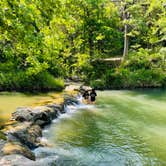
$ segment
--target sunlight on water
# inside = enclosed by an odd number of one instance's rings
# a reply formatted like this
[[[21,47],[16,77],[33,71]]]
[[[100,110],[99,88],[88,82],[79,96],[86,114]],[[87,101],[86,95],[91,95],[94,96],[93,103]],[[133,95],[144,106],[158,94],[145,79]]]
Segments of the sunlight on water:
[[[0,92],[0,127],[5,123],[11,118],[11,113],[15,111],[17,107],[24,106],[30,106],[34,104],[41,103],[44,101],[48,100],[53,98],[54,93],[42,94],[26,94],[14,92]]]
[[[156,166],[162,166],[166,165],[166,95],[166,91],[154,90],[150,90],[146,91],[104,91],[98,92],[98,96],[96,105],[91,107],[83,107],[77,110],[70,108],[70,113],[56,121],[44,134],[44,136],[51,145],[53,146],[49,148],[38,148],[35,152],[40,159],[42,156],[49,159],[52,156],[57,156],[57,159],[51,162],[59,166],[68,166],[72,165],[77,166],[96,166],[100,165],[105,166]]]

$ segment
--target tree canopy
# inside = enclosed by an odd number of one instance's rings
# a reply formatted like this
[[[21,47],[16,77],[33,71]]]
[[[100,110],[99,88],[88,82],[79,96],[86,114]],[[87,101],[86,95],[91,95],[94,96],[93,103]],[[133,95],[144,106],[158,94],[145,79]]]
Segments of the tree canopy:
[[[149,73],[159,72],[161,77],[152,78],[156,83],[145,81],[148,84],[157,85],[161,85],[165,84],[165,77],[166,35],[166,0],[124,0],[120,1],[100,0],[45,0],[41,1],[37,0],[1,0],[0,5],[0,89],[22,89],[26,90],[33,89],[61,89],[63,85],[62,79],[71,77],[77,75],[87,82],[92,80],[92,85],[96,85],[95,80],[98,78],[102,80],[101,84],[108,85],[110,80],[115,87],[120,85],[124,87],[123,83],[119,84],[116,80],[121,78],[119,74],[125,77],[121,80],[126,79],[124,73],[131,73],[125,75],[132,75],[133,69],[137,71],[139,76],[142,75],[144,68],[149,65],[148,77],[154,77]],[[101,65],[94,65],[93,60],[100,58],[107,58],[120,56],[125,55],[124,62],[117,68],[113,68]],[[137,78],[132,79],[132,84],[127,82],[127,86],[137,85]],[[143,77],[138,85],[143,83],[144,79]]]

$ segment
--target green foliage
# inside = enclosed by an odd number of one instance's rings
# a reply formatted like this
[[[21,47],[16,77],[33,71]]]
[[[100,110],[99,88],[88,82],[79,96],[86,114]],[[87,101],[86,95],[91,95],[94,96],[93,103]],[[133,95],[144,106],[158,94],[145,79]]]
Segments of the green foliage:
[[[102,79],[95,80],[91,80],[90,82],[90,86],[96,89],[102,90],[106,88],[106,83],[104,78],[100,78]]]
[[[165,53],[166,43],[166,17],[165,4],[163,0],[131,1],[133,0],[122,1],[114,3],[109,0],[58,0],[54,1],[50,0],[46,1],[18,0],[0,0],[0,90],[10,90],[14,89],[21,90],[47,90],[54,89],[61,90],[64,82],[53,78],[65,78],[77,76],[83,79],[87,82],[91,82],[91,85],[98,88],[102,87],[111,88],[115,87],[119,88],[126,87],[161,86],[165,86],[166,52]],[[129,56],[121,65],[115,69],[107,65],[94,63],[94,59],[106,58],[121,55],[123,51],[124,25],[128,25],[129,51]],[[128,16],[124,20],[124,14]]]
[[[118,88],[116,89],[125,88],[146,88],[159,87],[164,86],[163,83],[164,76],[162,72],[161,71],[153,70],[140,69],[134,72],[133,72],[128,69],[122,69],[124,68],[120,69],[114,73],[110,73],[107,77],[107,84],[108,88]]]
[[[54,90],[58,90],[58,91],[63,89],[64,87],[64,83],[62,79],[55,79],[53,76],[46,72],[35,74],[37,75],[33,75],[29,76],[29,72],[27,75],[25,72],[15,72],[17,73],[12,72],[8,73],[0,73],[0,85],[1,89],[0,90],[6,89],[7,90],[12,90],[14,89],[20,91],[43,91]]]
[[[97,84],[97,86],[96,87],[100,89],[100,86],[102,89],[104,85],[104,87],[110,89],[114,88],[118,89],[125,88],[141,88],[148,87],[146,88],[155,87],[165,87],[166,85],[166,66],[165,59],[163,59],[163,54],[161,53],[154,53],[150,50],[146,49],[139,49],[139,51],[137,52],[132,52],[130,55],[128,60],[124,62],[121,66],[112,70],[108,69],[106,65],[105,67],[105,71],[103,75],[99,70],[100,74],[100,78],[98,74],[97,77],[91,77],[94,81],[90,81],[95,84],[95,80],[96,78],[100,79],[104,81],[104,84]]]
[[[51,75],[55,77],[69,77],[75,75],[85,78],[85,75],[91,70],[90,61],[96,57],[107,56],[115,54],[121,51],[122,47],[122,33],[120,30],[121,25],[120,20],[116,6],[108,0],[91,1],[87,0],[84,1],[80,0],[76,1],[72,0],[67,1],[63,0],[51,1],[52,0],[44,1],[23,0],[19,1],[14,0],[2,0],[0,3],[0,55],[1,89],[21,89],[28,90],[30,89],[55,88],[55,82]]]

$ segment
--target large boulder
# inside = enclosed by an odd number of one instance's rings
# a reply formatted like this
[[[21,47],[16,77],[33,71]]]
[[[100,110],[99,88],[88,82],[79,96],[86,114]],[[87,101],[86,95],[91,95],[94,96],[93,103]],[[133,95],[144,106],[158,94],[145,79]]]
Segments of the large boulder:
[[[32,108],[28,107],[18,107],[16,110],[16,112],[12,113],[12,118],[17,121],[23,122],[24,121],[32,121],[34,116],[32,112]]]
[[[55,115],[55,114],[54,110],[48,107],[44,106],[39,106],[41,107],[35,107],[32,112],[33,112],[34,116],[33,118],[33,122],[41,126],[43,126],[47,124],[51,123],[51,121]]]
[[[19,141],[23,144],[24,144],[30,148],[31,149],[38,147],[40,142],[39,143],[39,139],[42,135],[42,131],[40,127],[41,126],[35,125],[31,125],[33,124],[29,122],[25,122],[23,123],[19,123],[15,126],[11,127],[7,132],[8,137],[8,141]]]
[[[25,121],[32,122],[41,126],[43,126],[52,122],[50,121],[57,116],[57,113],[58,107],[54,105],[54,107],[48,106],[39,106],[34,108],[24,107],[19,107],[12,115],[13,119],[15,119],[17,121],[21,121],[21,122]]]
[[[33,152],[32,153],[30,149],[19,142],[9,142],[7,143],[6,143],[2,149],[2,151],[4,155],[19,154],[24,156],[32,160],[35,160],[35,156]]]

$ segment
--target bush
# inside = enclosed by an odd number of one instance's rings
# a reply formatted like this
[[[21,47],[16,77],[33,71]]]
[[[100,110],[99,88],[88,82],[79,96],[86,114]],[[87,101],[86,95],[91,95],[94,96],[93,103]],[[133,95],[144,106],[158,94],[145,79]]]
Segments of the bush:
[[[90,86],[96,89],[102,90],[106,88],[106,84],[104,79],[99,79],[97,80],[93,80],[90,82]]]
[[[64,84],[63,80],[59,78],[55,78],[50,74],[46,72],[42,72],[44,73],[40,73],[34,77],[36,84],[36,89],[45,90],[58,90],[58,91],[63,89],[64,88]]]
[[[95,63],[93,64],[94,68],[92,72],[91,73],[90,78],[88,77],[89,80],[94,80],[90,82],[91,86],[93,86],[98,89],[112,89],[133,88],[143,88],[148,87],[146,88],[155,87],[166,87],[166,64],[164,60],[164,55],[160,50],[160,52],[141,48],[137,52],[133,52],[128,56],[128,60],[124,61],[119,67],[115,68],[110,67],[106,64],[102,64]]]
[[[55,78],[50,74],[47,72],[42,72],[35,75],[29,75],[25,72],[21,71],[22,72],[18,72],[2,73],[1,71],[0,76],[0,90],[11,90],[28,91],[32,91],[36,90],[39,91],[56,90],[62,90],[64,87],[64,83],[62,79]]]
[[[107,73],[106,78],[106,83],[107,87],[112,89],[113,88],[117,89],[124,88],[134,88],[155,87],[159,87],[164,86],[164,78],[165,78],[163,73],[162,70],[156,69],[154,70],[140,69],[133,72],[128,69],[121,68],[114,72]]]

